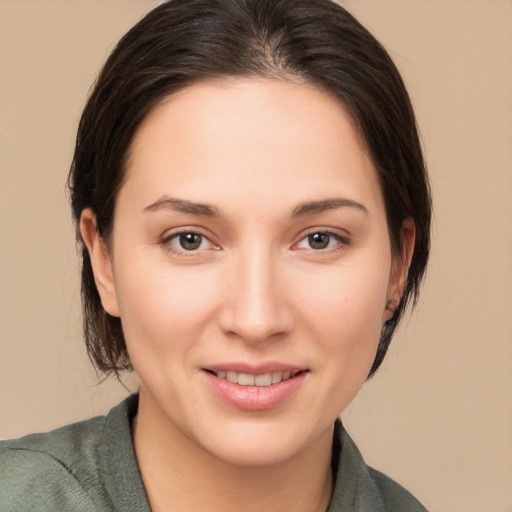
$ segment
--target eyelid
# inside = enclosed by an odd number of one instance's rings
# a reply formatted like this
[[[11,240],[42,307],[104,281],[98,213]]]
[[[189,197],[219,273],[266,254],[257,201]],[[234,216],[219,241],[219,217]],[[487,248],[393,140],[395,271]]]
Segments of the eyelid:
[[[208,234],[201,228],[194,226],[188,227],[184,226],[166,231],[160,238],[159,243],[168,250],[181,255],[191,256],[208,251],[221,249],[219,245],[212,240],[212,236]],[[317,227],[308,229],[300,234],[296,242],[293,242],[292,249],[300,250],[297,246],[309,236],[318,233],[327,235],[334,238],[338,242],[337,246],[348,246],[351,242],[350,235],[344,231],[345,235],[341,234],[338,229]],[[200,236],[208,242],[209,247],[205,249],[192,250],[188,251],[184,249],[180,249],[176,246],[170,243],[174,238],[184,234],[195,234]],[[333,251],[340,247],[329,247],[324,249],[313,249],[315,248],[303,249],[316,253]]]
[[[192,256],[212,250],[219,250],[220,248],[216,243],[211,240],[212,237],[204,232],[201,228],[195,227],[180,227],[165,232],[160,239],[160,244],[169,251],[179,255]],[[182,249],[170,243],[173,239],[185,234],[195,234],[200,236],[204,239],[207,240],[210,246],[206,249],[191,250],[189,251]]]
[[[292,249],[296,249],[299,250],[298,245],[308,237],[314,234],[323,234],[328,235],[332,237],[339,242],[337,245],[343,247],[344,247],[350,244],[350,236],[347,234],[343,235],[338,231],[331,228],[326,228],[319,227],[313,228],[307,230],[300,235],[297,241],[293,244]],[[315,248],[303,249],[313,252],[318,253],[323,252],[327,252],[335,250],[340,247],[330,247],[323,249],[313,249]]]

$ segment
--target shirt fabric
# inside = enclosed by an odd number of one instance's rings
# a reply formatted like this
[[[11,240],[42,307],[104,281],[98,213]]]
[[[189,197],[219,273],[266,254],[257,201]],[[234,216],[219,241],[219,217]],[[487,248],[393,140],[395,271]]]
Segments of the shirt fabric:
[[[137,411],[139,395],[132,395],[111,410],[107,416],[100,416],[45,433],[29,435],[19,439],[0,442],[0,512],[60,512],[105,512],[109,511],[150,512],[149,506],[135,455],[131,434],[131,422]],[[426,512],[425,508],[407,491],[388,477],[366,465],[358,449],[338,420],[335,427],[333,450],[333,466],[336,476],[334,491],[327,512]]]

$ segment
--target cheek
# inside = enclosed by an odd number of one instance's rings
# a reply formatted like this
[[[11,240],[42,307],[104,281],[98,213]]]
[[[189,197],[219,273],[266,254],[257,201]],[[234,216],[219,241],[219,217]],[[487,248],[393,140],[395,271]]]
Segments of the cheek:
[[[294,291],[295,295],[301,297],[302,307],[308,311],[308,316],[329,331],[350,332],[373,330],[380,331],[382,320],[382,313],[385,308],[388,284],[387,264],[377,265],[365,265],[359,269],[354,266],[341,267],[330,271],[324,275],[320,273],[309,279],[307,283],[296,287]]]
[[[303,324],[309,331],[309,337],[316,339],[316,349],[320,354],[321,365],[330,380],[329,384],[331,391],[348,403],[366,379],[375,356],[382,327],[382,315],[386,302],[388,279],[387,264],[381,265],[346,266],[319,279],[310,280],[307,286],[295,289],[295,293],[302,298]],[[308,292],[301,294],[301,289]]]
[[[199,335],[214,313],[215,284],[210,274],[197,269],[193,272],[182,269],[176,269],[165,263],[141,264],[133,258],[126,262],[120,262],[115,268],[116,288],[121,319],[128,349],[133,362],[140,357],[157,359],[166,358],[178,360],[177,354],[184,351],[198,340]]]
[[[317,297],[314,316],[317,320],[316,325],[320,353],[318,373],[326,390],[324,403],[320,406],[331,412],[333,417],[338,416],[348,405],[360,390],[367,378],[375,357],[382,327],[381,318],[385,294],[380,286],[370,290],[368,284],[352,277],[338,281],[337,291],[330,288],[330,292]]]

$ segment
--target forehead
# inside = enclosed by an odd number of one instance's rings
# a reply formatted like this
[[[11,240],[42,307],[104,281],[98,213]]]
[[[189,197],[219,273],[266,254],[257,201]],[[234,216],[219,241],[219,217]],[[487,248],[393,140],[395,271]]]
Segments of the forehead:
[[[192,194],[194,199],[211,203],[212,197],[220,201],[240,184],[255,198],[284,202],[283,191],[287,191],[287,199],[301,201],[304,194],[325,197],[333,187],[338,187],[337,194],[363,196],[380,202],[380,189],[374,168],[364,149],[350,116],[340,102],[325,92],[311,85],[261,79],[235,79],[193,85],[164,100],[148,114],[135,134],[126,170],[127,174],[123,189],[128,187],[140,203],[149,203],[164,193],[187,195]]]

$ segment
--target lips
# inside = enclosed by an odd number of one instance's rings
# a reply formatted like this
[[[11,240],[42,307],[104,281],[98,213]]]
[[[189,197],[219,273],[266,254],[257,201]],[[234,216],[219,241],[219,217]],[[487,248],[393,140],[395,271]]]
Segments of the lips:
[[[207,378],[209,384],[215,395],[231,406],[248,411],[261,411],[274,408],[286,401],[301,387],[308,373],[308,369],[279,365],[273,365],[257,368],[244,365],[225,365],[221,367],[205,368],[203,373]]]
[[[253,386],[264,387],[273,385],[289,379],[299,373],[299,371],[281,371],[269,372],[255,375],[248,373],[241,373],[231,370],[225,371],[221,370],[216,372],[213,372],[217,377],[242,386]]]

